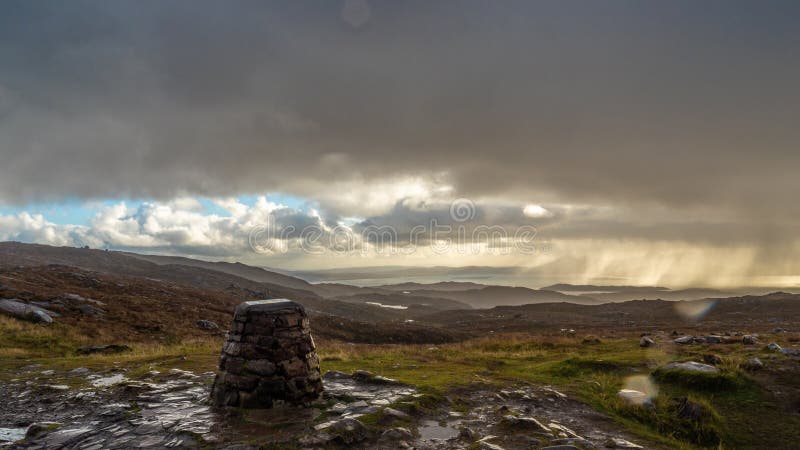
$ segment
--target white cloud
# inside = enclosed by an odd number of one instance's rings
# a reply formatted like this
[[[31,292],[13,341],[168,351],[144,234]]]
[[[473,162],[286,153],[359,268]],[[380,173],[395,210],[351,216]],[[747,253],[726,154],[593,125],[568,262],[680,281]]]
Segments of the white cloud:
[[[539,205],[533,204],[527,204],[523,209],[523,214],[527,217],[536,218],[551,217],[552,213],[543,207]]]
[[[21,212],[15,215],[0,215],[0,240],[14,240],[54,245],[60,246],[67,245],[78,245],[81,243],[76,241],[76,237],[81,235],[83,228],[75,225],[59,225],[49,222],[40,214],[31,214],[27,212]]]

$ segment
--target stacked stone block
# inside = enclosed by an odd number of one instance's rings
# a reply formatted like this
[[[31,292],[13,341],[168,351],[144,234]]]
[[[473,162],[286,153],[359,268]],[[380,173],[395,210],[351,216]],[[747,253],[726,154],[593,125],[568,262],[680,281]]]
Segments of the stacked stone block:
[[[319,362],[310,330],[308,317],[302,306],[288,299],[274,299],[241,303],[236,309],[232,326],[227,342],[223,346],[218,372],[211,392],[212,400],[217,406],[232,406],[248,408],[270,408],[283,405],[307,405],[320,397],[322,390]]]

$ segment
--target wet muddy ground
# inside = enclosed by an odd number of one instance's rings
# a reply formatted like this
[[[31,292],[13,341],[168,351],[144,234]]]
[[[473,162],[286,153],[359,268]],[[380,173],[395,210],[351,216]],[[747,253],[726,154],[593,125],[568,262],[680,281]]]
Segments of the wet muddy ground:
[[[0,385],[0,447],[18,449],[41,449],[60,448],[89,450],[143,448],[247,448],[253,444],[285,443],[305,448],[344,446],[352,448],[378,448],[459,449],[474,448],[535,449],[553,445],[573,445],[579,448],[637,448],[632,438],[611,421],[582,404],[550,388],[530,386],[502,391],[486,385],[460,389],[439,405],[416,415],[414,408],[407,408],[425,396],[414,388],[378,377],[357,379],[341,372],[328,372],[325,377],[325,397],[311,408],[291,408],[268,410],[215,410],[207,401],[214,374],[210,372],[198,374],[178,369],[151,372],[131,380],[124,371],[97,373],[82,369],[59,373],[33,365],[20,370],[17,377]],[[457,398],[459,406],[455,407],[451,398]]]

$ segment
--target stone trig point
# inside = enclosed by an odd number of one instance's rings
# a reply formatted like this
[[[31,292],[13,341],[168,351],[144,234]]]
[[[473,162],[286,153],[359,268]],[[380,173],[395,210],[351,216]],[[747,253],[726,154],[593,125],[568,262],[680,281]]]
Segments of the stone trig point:
[[[227,341],[223,347],[218,371],[211,393],[212,401],[218,406],[234,406],[248,408],[270,408],[282,405],[307,405],[320,397],[322,390],[319,362],[310,330],[308,317],[303,307],[287,298],[244,302],[236,308],[233,324]]]

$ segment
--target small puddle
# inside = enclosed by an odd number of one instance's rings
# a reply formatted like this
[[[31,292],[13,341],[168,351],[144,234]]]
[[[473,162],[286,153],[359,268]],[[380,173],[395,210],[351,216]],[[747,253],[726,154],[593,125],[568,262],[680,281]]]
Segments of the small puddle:
[[[441,440],[446,440],[458,436],[459,432],[458,426],[462,423],[460,420],[445,423],[444,427],[439,421],[431,420],[425,420],[418,428],[421,439],[426,440],[436,439]]]
[[[23,439],[25,436],[27,428],[25,427],[21,428],[17,427],[8,428],[0,427],[0,444],[12,443]]]
[[[97,378],[91,381],[91,384],[95,387],[107,387],[116,384],[120,383],[127,380],[124,375],[120,374],[110,376],[106,377]]]

